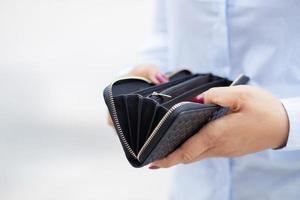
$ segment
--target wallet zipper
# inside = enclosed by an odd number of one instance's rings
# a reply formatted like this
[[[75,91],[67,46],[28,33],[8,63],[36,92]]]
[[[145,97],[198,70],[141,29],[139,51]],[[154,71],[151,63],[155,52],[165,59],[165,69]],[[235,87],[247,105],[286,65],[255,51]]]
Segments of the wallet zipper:
[[[109,85],[108,92],[109,100],[111,107],[111,113],[114,123],[115,121],[115,126],[118,133],[120,137],[120,138],[124,144],[126,149],[127,149],[130,154],[136,159],[138,158],[128,143],[125,137],[121,127],[117,116],[117,112],[115,106],[113,98],[112,87],[114,83],[120,80],[128,78],[133,78],[143,80],[149,83],[151,82],[147,79],[139,77],[124,77],[126,78],[121,78],[114,81]]]
[[[170,98],[172,98],[172,96],[162,93],[157,92],[153,91],[155,92],[151,92],[153,93],[149,95],[152,96],[160,96]]]
[[[151,141],[156,134],[157,134],[161,127],[164,123],[175,110],[179,107],[190,102],[181,102],[176,104],[167,111],[167,112],[159,122],[158,124],[152,132],[149,137],[144,144],[138,153],[138,155],[136,155],[128,143],[125,137],[121,127],[117,116],[117,112],[115,106],[113,98],[112,87],[114,83],[113,81],[113,83],[109,85],[108,93],[110,105],[111,105],[111,114],[116,126],[116,129],[125,147],[128,151],[135,159],[139,160],[139,159],[141,155],[145,150],[148,146]]]
[[[161,127],[162,127],[164,123],[174,111],[183,105],[186,104],[191,103],[189,102],[180,102],[171,107],[159,122],[158,124],[152,132],[149,137],[144,144],[140,150],[137,156],[137,160],[141,161],[140,160],[140,157],[148,146],[152,140],[156,135],[159,131]]]

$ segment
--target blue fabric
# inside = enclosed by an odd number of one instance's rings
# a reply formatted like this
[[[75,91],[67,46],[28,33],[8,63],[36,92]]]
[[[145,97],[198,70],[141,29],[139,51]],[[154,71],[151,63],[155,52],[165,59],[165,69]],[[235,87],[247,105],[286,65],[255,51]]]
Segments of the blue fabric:
[[[221,200],[286,199],[295,200],[300,198],[300,0],[294,0],[157,0],[153,32],[147,43],[138,55],[137,63],[156,63],[164,72],[172,69],[186,67],[195,72],[205,73],[210,72],[233,79],[241,73],[251,76],[251,84],[265,88],[281,99],[288,113],[290,124],[290,131],[287,146],[281,150],[270,150],[233,159],[219,158],[214,158],[188,165],[178,166],[175,170],[171,195],[172,200]]]

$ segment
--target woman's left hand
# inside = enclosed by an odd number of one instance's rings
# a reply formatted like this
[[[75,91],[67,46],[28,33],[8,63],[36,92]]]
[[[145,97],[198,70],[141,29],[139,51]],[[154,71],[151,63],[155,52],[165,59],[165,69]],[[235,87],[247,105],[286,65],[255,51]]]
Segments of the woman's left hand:
[[[175,151],[163,159],[155,162],[150,165],[149,169],[166,168],[182,163],[186,164],[212,157],[234,157],[261,151],[263,150],[279,148],[285,145],[287,141],[289,129],[288,117],[283,106],[280,101],[271,94],[264,90],[251,86],[234,86],[230,87],[220,87],[211,89],[201,95],[204,99],[204,103],[211,103],[230,108],[230,112],[226,115],[209,123],[205,126],[197,133],[190,138]]]

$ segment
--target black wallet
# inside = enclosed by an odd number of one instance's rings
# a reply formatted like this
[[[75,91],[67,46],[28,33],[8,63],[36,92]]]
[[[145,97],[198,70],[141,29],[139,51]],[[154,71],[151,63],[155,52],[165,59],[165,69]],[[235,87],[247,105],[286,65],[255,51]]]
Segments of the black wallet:
[[[139,77],[127,77],[115,81],[105,88],[104,93],[104,97],[116,131],[128,160],[133,167],[141,167],[166,156],[172,152],[191,136],[199,131],[208,122],[226,114],[227,109],[216,105],[191,102],[194,97],[213,87],[225,86],[229,86],[233,84],[246,84],[250,79],[245,76],[240,76],[238,80],[233,83],[232,81],[212,74],[194,74],[187,70],[182,70],[168,76],[171,81],[156,86],[146,79]]]

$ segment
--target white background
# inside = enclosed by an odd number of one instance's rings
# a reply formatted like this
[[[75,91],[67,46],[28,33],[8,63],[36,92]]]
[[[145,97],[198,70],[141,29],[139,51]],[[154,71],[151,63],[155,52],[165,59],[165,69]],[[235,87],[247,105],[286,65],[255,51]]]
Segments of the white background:
[[[151,171],[147,169],[134,169],[127,162],[113,130],[106,125],[106,110],[102,97],[102,90],[134,56],[135,52],[150,31],[153,6],[151,0],[0,0],[0,200],[83,200],[115,199],[129,200],[166,199],[169,187],[170,170]]]

